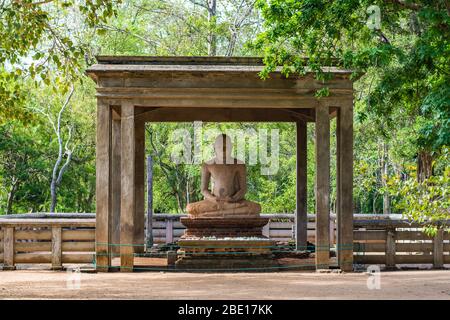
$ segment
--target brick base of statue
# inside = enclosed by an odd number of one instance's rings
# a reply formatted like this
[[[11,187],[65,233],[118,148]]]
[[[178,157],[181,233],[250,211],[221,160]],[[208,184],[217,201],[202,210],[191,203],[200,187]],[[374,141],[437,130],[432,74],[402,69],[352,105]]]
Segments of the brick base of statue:
[[[202,271],[214,270],[219,271],[266,271],[275,269],[279,266],[274,259],[272,252],[275,242],[262,235],[262,227],[268,223],[269,218],[225,218],[221,219],[213,218],[198,218],[194,219],[187,217],[180,220],[187,228],[184,235],[179,240],[178,260],[176,262],[176,268]]]

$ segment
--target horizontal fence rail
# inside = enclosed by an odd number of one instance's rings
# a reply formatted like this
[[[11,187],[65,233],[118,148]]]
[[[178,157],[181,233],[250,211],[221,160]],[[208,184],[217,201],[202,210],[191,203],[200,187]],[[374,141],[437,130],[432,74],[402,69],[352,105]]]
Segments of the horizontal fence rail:
[[[56,214],[37,213],[5,216],[0,217],[0,262],[4,269],[14,269],[16,264],[50,264],[54,270],[62,269],[63,264],[85,264],[94,263],[95,257],[95,214]],[[446,264],[450,264],[450,234],[441,229],[434,237],[430,237],[423,232],[423,225],[406,221],[401,215],[354,214],[354,260],[355,264],[384,264],[388,268],[393,268],[399,264],[431,264],[436,268],[441,268]],[[180,221],[181,214],[153,214],[152,243],[161,244],[176,242],[183,235],[185,228]],[[286,242],[294,239],[295,233],[294,214],[261,214],[270,219],[268,224],[264,227],[263,234],[275,241]],[[308,214],[308,241],[315,244],[315,215]],[[330,218],[330,243],[334,246],[336,237],[336,217],[333,213]]]
[[[423,225],[399,219],[391,220],[354,220],[354,262],[358,264],[383,264],[389,269],[394,269],[399,264],[432,264],[434,268],[442,268],[446,264],[450,264],[450,232],[439,229],[436,235],[432,237],[428,236],[423,230]],[[444,222],[448,225],[448,221]]]
[[[69,218],[59,219],[37,218],[28,218],[22,219],[16,218],[0,220],[0,263],[3,263],[3,270],[14,269],[16,264],[51,264],[53,270],[58,270],[62,269],[63,264],[80,264],[93,263],[95,255],[95,219]]]

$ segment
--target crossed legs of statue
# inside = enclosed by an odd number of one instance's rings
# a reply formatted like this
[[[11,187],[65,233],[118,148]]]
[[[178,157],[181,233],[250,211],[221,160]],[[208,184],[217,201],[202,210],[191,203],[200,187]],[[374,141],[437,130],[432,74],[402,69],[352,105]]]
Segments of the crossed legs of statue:
[[[188,214],[194,218],[210,218],[241,217],[258,217],[261,210],[260,204],[250,201],[246,200],[242,200],[238,202],[221,202],[217,203],[207,200],[203,200],[198,202],[188,204],[186,208]]]

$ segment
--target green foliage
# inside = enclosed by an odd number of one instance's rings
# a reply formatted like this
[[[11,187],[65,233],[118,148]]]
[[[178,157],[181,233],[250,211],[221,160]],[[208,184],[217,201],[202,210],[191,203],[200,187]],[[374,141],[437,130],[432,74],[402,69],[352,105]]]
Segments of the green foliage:
[[[357,212],[381,212],[386,194],[385,179],[402,176],[406,182],[402,184],[392,184],[390,190],[400,204],[395,207],[398,212],[404,212],[412,218],[420,219],[420,215],[440,217],[432,209],[439,206],[438,195],[445,196],[446,170],[440,170],[420,184],[416,176],[404,169],[413,165],[414,161],[420,162],[423,152],[434,159],[444,146],[450,144],[450,29],[450,13],[447,0],[421,1],[354,0],[340,1],[310,0],[258,0],[257,4],[265,20],[265,29],[252,44],[252,48],[263,53],[266,69],[260,74],[264,79],[278,66],[283,66],[283,72],[287,75],[294,73],[303,74],[308,70],[314,71],[317,79],[326,79],[331,76],[323,71],[322,67],[331,65],[351,69],[355,80],[355,160],[354,185],[355,207]],[[371,13],[368,8],[373,5],[379,6],[381,14],[380,25],[373,28],[366,26]],[[379,151],[381,144],[389,147],[386,156]],[[387,174],[386,178],[381,163],[385,156]],[[445,166],[445,160],[438,158],[434,163]],[[328,95],[326,92],[317,92],[318,96]]]
[[[443,166],[441,174],[433,176],[418,183],[416,176],[416,169],[413,165],[409,168],[410,172],[410,177],[404,180],[401,175],[394,176],[388,182],[388,189],[391,194],[398,199],[395,207],[403,213],[407,218],[427,224],[427,232],[434,235],[441,226],[437,224],[438,221],[450,219],[450,151],[448,147],[444,147],[439,158],[439,163]]]
[[[36,148],[36,144],[40,142],[38,137],[39,127],[29,128],[25,128],[18,123],[13,122],[6,125],[0,126],[0,197],[3,201],[0,202],[0,210],[6,214],[11,213],[19,208],[22,212],[33,211],[40,211],[39,204],[45,201],[45,195],[43,194],[42,184],[48,169],[40,149]]]
[[[73,142],[76,146],[71,164],[65,174],[58,192],[57,212],[95,212],[95,84],[83,74],[85,67],[94,62],[93,54],[161,55],[207,55],[210,38],[214,36],[217,55],[264,55],[267,67],[262,76],[268,76],[270,71],[281,64],[284,74],[304,73],[309,67],[319,79],[327,79],[331,76],[321,71],[324,64],[353,69],[355,77],[354,212],[379,213],[383,211],[383,198],[389,190],[395,214],[402,212],[413,219],[426,219],[431,216],[433,221],[444,215],[438,208],[448,206],[448,159],[441,155],[450,138],[448,14],[444,1],[365,1],[285,0],[257,1],[258,11],[251,8],[253,0],[236,1],[232,0],[218,1],[216,16],[209,20],[207,10],[200,1],[163,0],[83,1],[43,1],[0,1],[0,214],[34,211],[48,211],[49,207],[51,171],[57,155],[57,142],[47,116],[35,110],[44,110],[54,118],[71,84],[76,88],[69,112],[63,116],[63,127],[73,126]],[[199,165],[174,164],[169,157],[175,145],[170,139],[173,130],[183,128],[192,133],[192,124],[165,123],[147,126],[147,151],[154,159],[154,208],[156,212],[182,212],[187,202],[201,200]],[[295,208],[295,127],[291,124],[204,124],[205,128],[272,129],[280,129],[280,170],[272,176],[261,175],[261,164],[248,166],[248,199],[262,203],[263,212],[293,212]],[[315,139],[314,127],[311,123],[308,127],[308,212],[314,212]],[[410,170],[417,160],[417,154],[424,150],[434,157],[434,176],[421,183],[414,181],[416,174]],[[335,210],[335,124],[333,120],[331,128],[331,209]],[[367,28],[367,9],[372,3],[381,7],[381,27],[378,31]],[[329,95],[329,89],[316,92],[318,97]],[[381,163],[385,155],[387,177]],[[387,146],[386,156],[379,146]],[[386,187],[385,178],[392,183]],[[65,139],[68,131],[62,130]]]
[[[55,93],[59,90],[66,91],[69,84],[77,79],[82,71],[85,63],[84,57],[90,53],[78,31],[83,30],[83,26],[90,28],[107,21],[114,13],[114,2],[105,0],[82,0],[43,1],[24,0],[20,1],[1,1],[0,7],[0,123],[9,119],[21,119],[27,122],[32,114],[18,107],[24,103],[23,98],[28,93],[21,91],[20,80],[25,79],[34,79],[36,86],[44,85],[55,85]]]
[[[22,89],[28,89],[29,94],[24,101],[24,108],[33,112],[33,121],[24,124],[16,120],[12,120],[0,126],[0,212],[4,213],[37,212],[49,210],[49,205],[51,174],[58,150],[58,144],[51,125],[47,116],[55,117],[64,99],[64,95],[54,95],[53,87],[43,87],[38,90],[34,90],[34,85],[30,84]],[[93,212],[95,207],[95,119],[91,116],[95,111],[95,90],[91,84],[87,84],[78,85],[72,103],[71,112],[66,114],[63,120],[62,126],[72,125],[73,129],[73,142],[76,146],[71,164],[64,175],[58,194],[59,199],[57,208],[57,212]],[[64,139],[68,132],[63,130]],[[42,109],[45,113],[35,111]]]
[[[236,55],[249,55],[253,52],[242,45],[253,38],[259,30],[260,21],[257,10],[252,7],[253,0],[235,1],[230,0],[217,2],[216,14],[209,22],[207,11],[204,6],[206,1],[152,0],[124,0],[118,8],[117,18],[107,24],[101,23],[96,28],[102,33],[98,38],[98,47],[102,54],[161,55],[201,56],[208,55],[208,37],[213,33],[217,50],[216,54],[225,56]]]
[[[267,77],[270,71],[280,65],[290,72],[304,73],[307,67],[316,73],[318,79],[327,77],[320,67],[332,65],[353,69],[356,76],[365,73],[365,77],[371,79],[369,88],[364,96],[359,95],[365,105],[359,111],[381,119],[387,129],[398,125],[390,119],[397,113],[417,120],[417,149],[422,150],[438,150],[441,146],[450,144],[450,75],[450,52],[449,39],[450,17],[446,0],[428,1],[384,1],[352,0],[331,2],[323,0],[260,0],[256,3],[263,13],[266,30],[260,34],[254,46],[263,52],[267,66],[262,76]],[[369,17],[366,10],[372,5],[378,5],[381,10],[381,26],[373,31],[365,25]]]

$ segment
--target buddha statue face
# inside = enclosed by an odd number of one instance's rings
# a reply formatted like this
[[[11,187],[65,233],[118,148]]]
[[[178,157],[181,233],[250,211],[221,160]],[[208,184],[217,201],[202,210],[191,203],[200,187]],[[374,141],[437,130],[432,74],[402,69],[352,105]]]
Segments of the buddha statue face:
[[[230,137],[224,134],[220,134],[216,139],[214,144],[214,148],[216,160],[216,163],[223,164],[225,164],[232,160],[231,156],[232,148],[232,143]]]

